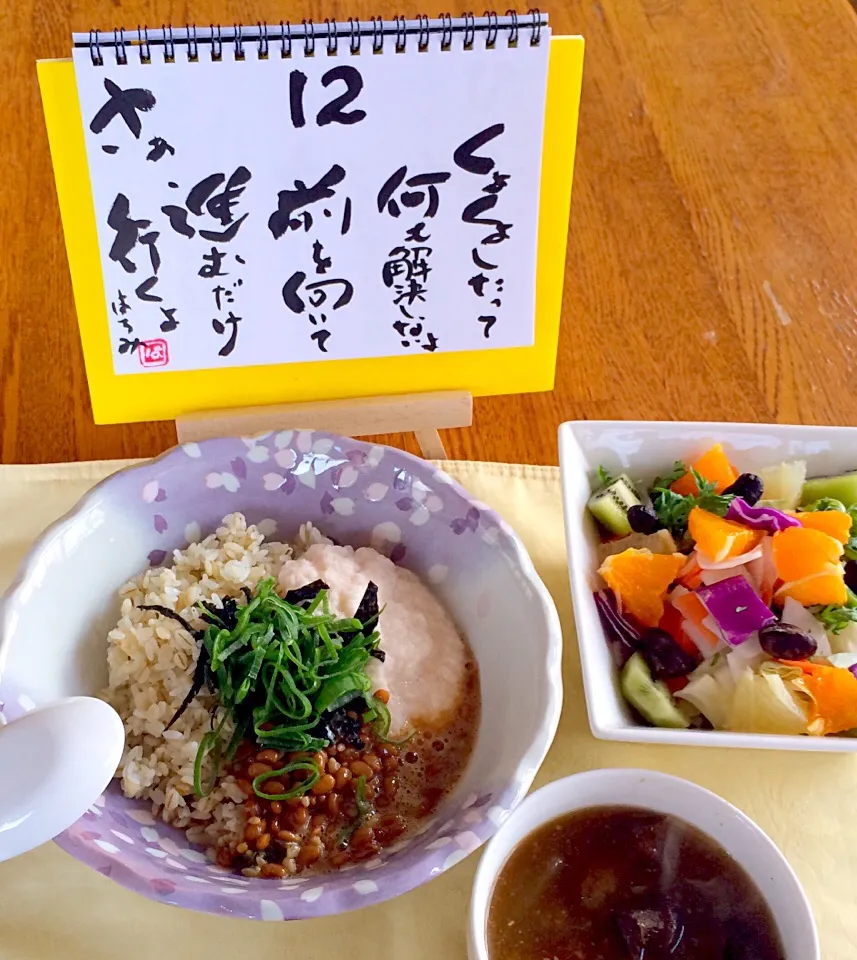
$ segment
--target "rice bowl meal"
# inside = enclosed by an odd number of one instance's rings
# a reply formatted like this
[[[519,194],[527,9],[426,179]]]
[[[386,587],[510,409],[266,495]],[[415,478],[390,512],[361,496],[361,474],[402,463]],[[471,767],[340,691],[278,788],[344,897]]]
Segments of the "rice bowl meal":
[[[0,607],[0,710],[12,722],[29,710],[63,698],[100,696],[118,709],[127,745],[109,788],[55,842],[70,856],[121,886],[164,905],[253,920],[295,920],[334,915],[391,900],[451,870],[480,847],[525,795],[556,731],[561,702],[561,633],[557,611],[521,540],[502,518],[437,467],[401,451],[319,432],[287,431],[190,443],[119,471],[97,485],[35,542]]]
[[[118,710],[126,729],[126,749],[117,774],[125,796],[151,802],[153,815],[181,830],[215,862],[251,877],[279,879],[308,870],[321,871],[371,859],[384,849],[404,841],[437,807],[462,774],[475,743],[480,713],[480,682],[475,660],[448,613],[419,578],[374,549],[336,545],[308,522],[293,544],[270,542],[240,513],[231,513],[213,535],[172,553],[172,564],[149,568],[121,588],[121,617],[107,637],[108,685],[102,696]]]

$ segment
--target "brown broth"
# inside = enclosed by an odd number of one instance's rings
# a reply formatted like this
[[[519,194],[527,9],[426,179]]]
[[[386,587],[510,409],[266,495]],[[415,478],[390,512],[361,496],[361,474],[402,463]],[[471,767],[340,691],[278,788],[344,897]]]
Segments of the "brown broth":
[[[514,851],[498,876],[487,920],[490,960],[784,960],[785,955],[772,913],[759,890],[741,866],[714,840],[680,819],[633,807],[603,806],[577,811],[548,823],[526,838]]]
[[[404,761],[400,776],[400,788],[397,798],[397,810],[411,826],[418,826],[421,821],[434,812],[444,797],[455,787],[470,759],[478,731],[481,712],[481,699],[478,667],[475,660],[469,659],[467,665],[463,699],[452,722],[442,730],[423,730],[399,750]]]

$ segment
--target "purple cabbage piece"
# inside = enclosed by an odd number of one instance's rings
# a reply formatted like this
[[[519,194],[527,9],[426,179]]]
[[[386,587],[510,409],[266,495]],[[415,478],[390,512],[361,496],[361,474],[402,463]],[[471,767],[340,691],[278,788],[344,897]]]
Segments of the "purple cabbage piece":
[[[734,646],[741,644],[763,627],[776,622],[776,617],[769,607],[765,604],[744,576],[738,575],[698,589],[696,593],[717,623],[728,643]]]
[[[848,668],[852,674],[854,674],[856,678],[857,676],[857,664],[853,664]]]
[[[727,520],[737,522],[756,530],[761,530],[771,533],[779,532],[790,527],[801,526],[800,521],[778,509],[762,505],[750,505],[740,497],[735,497],[730,503],[726,516]]]
[[[642,637],[641,631],[630,621],[619,612],[615,597],[612,590],[601,590],[594,594],[595,604],[612,653],[617,666],[621,668],[637,649]]]

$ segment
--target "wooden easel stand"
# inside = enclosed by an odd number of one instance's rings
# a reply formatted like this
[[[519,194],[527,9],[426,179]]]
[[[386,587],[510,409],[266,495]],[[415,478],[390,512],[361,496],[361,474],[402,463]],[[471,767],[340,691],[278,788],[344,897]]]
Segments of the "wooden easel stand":
[[[277,405],[229,409],[191,414],[177,418],[176,425],[179,442],[184,443],[225,436],[247,436],[272,430],[295,428],[322,430],[346,436],[359,436],[408,432],[414,432],[423,456],[429,459],[446,459],[447,455],[438,431],[442,429],[471,426],[472,420],[472,395],[465,391],[444,392]]]

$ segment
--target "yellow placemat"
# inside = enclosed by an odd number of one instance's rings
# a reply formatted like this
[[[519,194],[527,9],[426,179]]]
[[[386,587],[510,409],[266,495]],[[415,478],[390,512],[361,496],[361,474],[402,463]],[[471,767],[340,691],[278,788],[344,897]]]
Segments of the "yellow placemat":
[[[852,755],[818,755],[607,743],[592,739],[587,723],[567,581],[558,469],[494,464],[454,463],[443,466],[478,498],[496,508],[521,535],[557,605],[565,629],[565,705],[557,737],[536,785],[580,770],[608,766],[636,766],[658,769],[691,779],[721,794],[753,817],[774,838],[794,866],[809,895],[820,928],[823,960],[852,960],[857,954],[857,911],[853,908],[857,879],[857,759]],[[117,886],[50,845],[0,866],[0,960],[115,960],[146,960],[167,955],[185,960],[248,957],[299,957],[303,960],[329,960],[346,955],[352,960],[464,960],[469,891],[478,856],[474,855],[430,884],[388,903],[343,916],[292,924],[256,923],[195,914],[152,902]],[[0,588],[5,588],[26,548],[41,529],[73,504],[92,484],[124,464],[114,463],[0,467]]]

